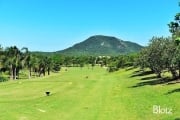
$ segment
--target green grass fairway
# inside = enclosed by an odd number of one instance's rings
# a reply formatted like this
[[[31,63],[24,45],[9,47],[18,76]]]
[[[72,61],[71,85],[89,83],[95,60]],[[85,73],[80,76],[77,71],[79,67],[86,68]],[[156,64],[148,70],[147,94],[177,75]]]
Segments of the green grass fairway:
[[[153,78],[153,75],[139,76],[132,76],[138,69],[125,70],[125,69],[112,73],[108,73],[105,68],[95,67],[94,69],[82,68],[67,68],[66,72],[63,68],[60,73],[55,73],[49,76],[38,78],[34,78],[30,80],[26,79],[27,80],[7,81],[9,82],[0,83],[0,120],[174,120],[180,117],[180,84],[157,84],[152,82],[149,78]],[[162,108],[168,108],[172,109],[172,114],[153,114],[153,105],[158,105]],[[46,91],[50,91],[51,95],[46,97],[45,93]]]

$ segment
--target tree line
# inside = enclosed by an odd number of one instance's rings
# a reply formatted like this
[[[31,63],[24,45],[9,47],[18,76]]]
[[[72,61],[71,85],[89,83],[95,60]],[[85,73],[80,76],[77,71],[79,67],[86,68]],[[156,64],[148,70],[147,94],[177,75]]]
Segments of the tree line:
[[[156,75],[157,73],[157,77],[162,77],[161,74],[162,72],[167,71],[171,73],[173,79],[177,79],[180,78],[180,13],[177,13],[174,18],[174,21],[173,21],[168,24],[169,28],[169,30],[172,34],[172,36],[170,37],[165,38],[163,37],[153,37],[150,41],[149,45],[141,51],[139,55],[137,64],[143,69],[144,68],[150,68]]]
[[[10,79],[15,80],[20,78],[20,71],[28,71],[28,76],[26,77],[30,78],[33,76],[38,77],[48,75],[50,75],[50,71],[55,72],[60,71],[61,67],[78,67],[82,68],[86,66],[93,69],[95,65],[96,66],[106,67],[109,72],[112,72],[126,66],[132,66],[134,62],[134,58],[135,54],[130,55],[110,56],[65,56],[57,54],[53,54],[48,56],[43,54],[37,54],[29,51],[28,48],[24,47],[25,48],[20,49],[15,46],[11,46],[6,48],[0,47],[0,72],[4,72],[4,73],[8,74]]]
[[[32,72],[34,73],[33,75],[35,76],[39,76],[44,75],[45,77],[46,71],[49,76],[51,70],[52,71],[58,71],[60,70],[60,66],[57,65],[50,57],[44,56],[38,55],[40,56],[34,55],[30,52],[29,52],[28,48],[23,47],[25,48],[20,49],[15,46],[10,46],[12,47],[8,47],[4,49],[2,48],[4,47],[0,47],[0,72],[8,72],[9,76],[9,78],[15,80],[19,78],[19,74],[21,70],[28,70],[29,72],[29,73],[28,77],[31,78],[32,76]]]
[[[140,66],[141,69],[148,68],[157,75],[158,78],[162,77],[162,73],[167,71],[171,73],[174,80],[180,78],[180,48],[177,44],[175,40],[169,37],[170,38],[158,37],[153,37],[150,41],[149,46],[148,46],[141,51],[138,58],[137,59],[136,65]]]
[[[137,57],[138,54],[136,53],[132,54],[125,55],[113,56],[91,56],[85,55],[87,56],[70,56],[54,55],[52,58],[57,60],[60,65],[66,67],[78,67],[83,68],[81,67],[87,66],[89,69],[91,66],[92,70],[94,66],[98,66],[108,68],[106,69],[110,72],[117,71],[118,69],[130,66],[133,66]]]

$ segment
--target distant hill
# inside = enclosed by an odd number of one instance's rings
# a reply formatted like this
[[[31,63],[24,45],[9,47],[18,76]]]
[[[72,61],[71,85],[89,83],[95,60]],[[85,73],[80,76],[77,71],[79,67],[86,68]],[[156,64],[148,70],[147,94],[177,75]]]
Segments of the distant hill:
[[[36,51],[31,51],[32,54],[38,56],[49,56],[54,55],[55,52],[48,52]]]
[[[76,56],[83,55],[90,55],[95,56],[99,55],[106,56],[113,56],[117,55],[124,54],[132,53],[140,51],[143,47],[144,46],[139,45],[139,44],[128,41],[124,41],[115,37],[99,35],[95,35],[90,37],[84,41],[76,44],[71,47],[68,48],[60,51],[55,52],[58,53],[65,55],[78,55]]]

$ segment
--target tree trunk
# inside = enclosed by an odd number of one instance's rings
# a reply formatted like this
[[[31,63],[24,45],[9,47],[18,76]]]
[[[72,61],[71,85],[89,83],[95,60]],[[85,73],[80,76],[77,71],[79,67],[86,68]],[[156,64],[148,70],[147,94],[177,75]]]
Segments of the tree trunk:
[[[31,73],[31,66],[29,69],[29,79],[30,79],[32,74]]]
[[[42,71],[40,67],[39,72],[39,76],[40,78],[41,74]]]
[[[10,65],[10,79],[13,80],[13,65]]]
[[[178,63],[179,75],[179,79],[180,77],[180,60]]]
[[[178,73],[175,71],[177,70],[171,67],[170,70],[170,71],[172,75],[173,79],[177,79],[178,77]]]
[[[16,68],[16,76],[18,80],[20,78],[19,75],[20,68]]]
[[[43,68],[43,74],[45,77],[46,72],[45,74],[45,68]]]
[[[50,69],[48,67],[48,75],[50,75]]]
[[[14,70],[13,74],[14,72],[13,76],[13,79],[16,80],[17,70],[15,66]]]
[[[180,77],[180,66],[179,68],[179,79]]]
[[[161,78],[161,73],[159,73],[161,72],[157,73],[157,77],[160,78]]]
[[[37,78],[38,76],[38,69],[37,68],[33,68],[34,74]]]

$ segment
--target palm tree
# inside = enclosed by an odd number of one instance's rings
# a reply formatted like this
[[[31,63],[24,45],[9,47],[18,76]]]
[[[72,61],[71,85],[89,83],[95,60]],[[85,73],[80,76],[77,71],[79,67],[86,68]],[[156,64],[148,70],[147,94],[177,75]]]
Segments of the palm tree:
[[[21,67],[21,59],[22,61],[21,56],[21,51],[15,46],[11,47],[6,48],[5,53],[5,57],[3,61],[5,66],[7,66],[9,69],[10,75],[10,79],[14,79],[14,80],[16,79],[18,74],[19,74],[19,71]]]
[[[50,57],[46,57],[45,62],[46,67],[47,69],[48,75],[50,75],[50,71],[52,67],[52,59]]]
[[[31,71],[32,67],[32,60],[31,62],[32,56],[29,51],[28,48],[24,47],[20,50],[23,52],[23,62],[22,62],[24,67],[25,65],[28,69],[29,71],[29,79],[30,79],[32,75],[31,73],[32,69]]]
[[[45,74],[46,62],[44,57],[40,59],[39,62],[38,73],[39,71],[39,77],[40,77],[42,73],[45,77]]]

